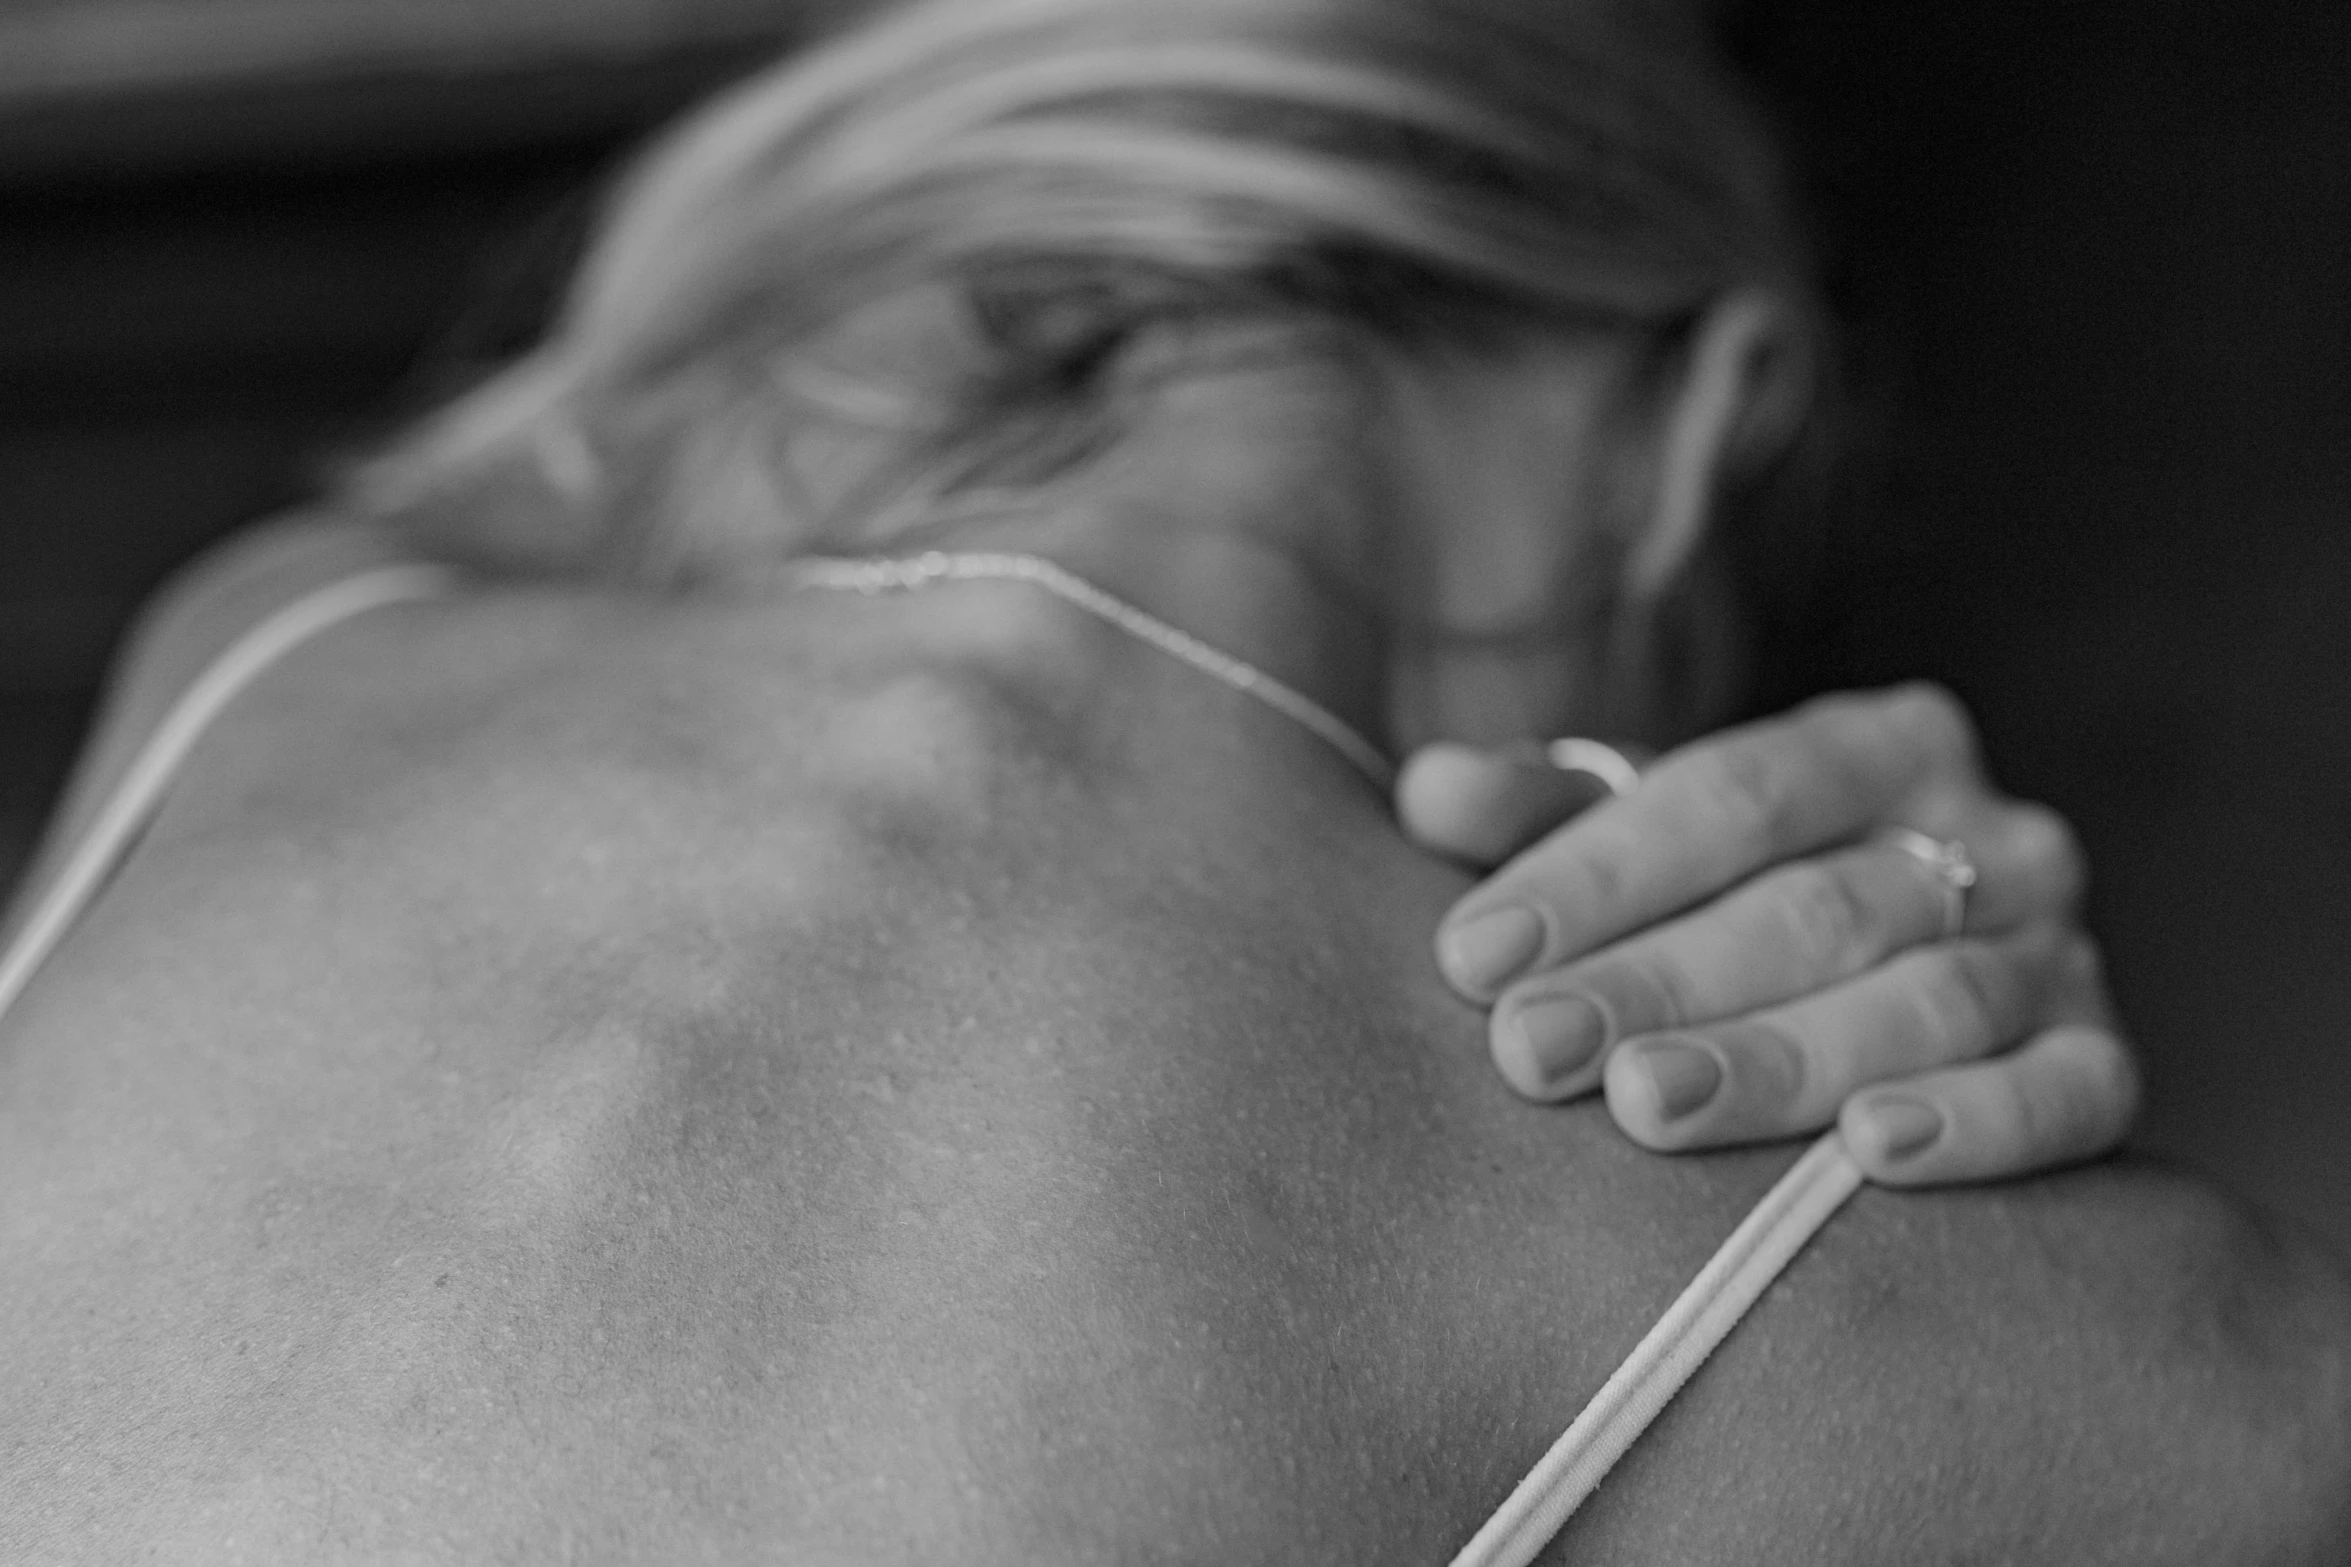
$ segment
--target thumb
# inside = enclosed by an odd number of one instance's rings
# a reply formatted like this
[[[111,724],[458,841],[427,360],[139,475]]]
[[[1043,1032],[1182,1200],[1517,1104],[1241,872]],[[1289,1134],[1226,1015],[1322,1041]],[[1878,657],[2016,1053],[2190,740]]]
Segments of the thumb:
[[[1589,774],[1559,770],[1532,747],[1475,748],[1443,741],[1420,748],[1407,761],[1396,786],[1396,808],[1403,831],[1416,845],[1483,870],[1494,868],[1591,805],[1609,797],[1608,788]]]

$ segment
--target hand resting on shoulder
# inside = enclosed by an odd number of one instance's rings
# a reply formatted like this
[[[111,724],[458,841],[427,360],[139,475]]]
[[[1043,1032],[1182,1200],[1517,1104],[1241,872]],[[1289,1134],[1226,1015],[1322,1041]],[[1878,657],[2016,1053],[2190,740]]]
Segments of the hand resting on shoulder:
[[[1694,742],[1657,761],[1625,799],[1608,799],[1588,775],[1561,773],[1531,747],[1429,746],[1411,760],[1397,790],[1400,821],[1416,841],[1493,875],[1450,910],[1437,942],[1440,965],[1463,997],[1492,1007],[1491,1052],[1507,1081],[1532,1099],[1563,1102],[1605,1086],[1610,1109],[1628,1135],[1658,1150],[1697,1150],[1806,1133],[1838,1120],[1865,1173],[1885,1185],[1929,1185],[2010,1177],[2081,1160],[2117,1147],[2136,1114],[2139,1082],[2077,912],[2084,871],[2072,832],[2053,811],[2002,797],[1985,781],[1964,711],[1940,689],[1916,686],[1821,699],[1792,714]],[[1956,902],[1929,864],[1888,829],[1957,842],[1975,877]]]
[[[0,1405],[9,1469],[0,1538],[19,1557],[220,1560],[790,1556],[871,1560],[1443,1561],[1785,1162],[1773,1150],[1658,1161],[1585,1112],[1516,1103],[1472,1054],[1479,1026],[1429,964],[1425,931],[1465,885],[1406,846],[1356,779],[1240,698],[1004,584],[914,602],[650,602],[541,584],[390,611],[330,636],[231,714],[157,828],[0,1043]],[[2323,1270],[2187,1183],[2121,1165],[2047,1182],[1935,1197],[1863,1193],[1684,1394],[1573,1526],[1568,1548],[1608,1559],[2317,1560],[2343,1536],[2345,1295]]]

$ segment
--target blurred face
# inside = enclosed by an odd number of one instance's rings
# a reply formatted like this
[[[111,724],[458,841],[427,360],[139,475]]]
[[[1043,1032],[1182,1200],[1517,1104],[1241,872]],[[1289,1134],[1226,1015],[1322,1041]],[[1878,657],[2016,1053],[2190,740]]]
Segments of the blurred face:
[[[1391,739],[1405,747],[1440,738],[1492,742],[1594,729],[1609,722],[1604,652],[1625,588],[1629,524],[1642,520],[1623,494],[1648,437],[1625,416],[1637,362],[1632,338],[1554,333],[1442,362],[1384,354],[1367,376],[1365,356],[1284,327],[1240,324],[1187,329],[1159,345],[1176,371],[1162,377],[1141,354],[1133,374],[1149,405],[1127,437],[1079,481],[1092,494],[1137,499],[1165,520],[1245,533],[1282,547],[1380,615],[1389,665],[1377,678]]]
[[[1632,373],[1630,344],[1598,337],[1532,339],[1508,353],[1401,375],[1381,443],[1393,467],[1390,577],[1398,624],[1390,717],[1395,738],[1406,746],[1441,737],[1486,742],[1588,729],[1602,711],[1601,656],[1623,580],[1625,509],[1609,502],[1629,468],[1623,408]]]
[[[1624,411],[1636,372],[1631,337],[1529,331],[1521,342],[1442,357],[1362,350],[1322,328],[1274,319],[1177,322],[1148,332],[1125,350],[1105,404],[1116,412],[1122,436],[1049,489],[1154,518],[1154,527],[1243,533],[1292,553],[1381,617],[1390,662],[1377,678],[1392,740],[1409,747],[1438,737],[1487,742],[1586,730],[1604,721],[1603,652],[1624,582],[1627,507],[1614,498],[1633,466]],[[913,380],[908,362],[928,369],[981,355],[952,301],[903,301],[857,344],[862,379]],[[855,494],[871,473],[901,459],[901,436],[881,422],[872,433],[814,427],[796,438],[801,488]]]

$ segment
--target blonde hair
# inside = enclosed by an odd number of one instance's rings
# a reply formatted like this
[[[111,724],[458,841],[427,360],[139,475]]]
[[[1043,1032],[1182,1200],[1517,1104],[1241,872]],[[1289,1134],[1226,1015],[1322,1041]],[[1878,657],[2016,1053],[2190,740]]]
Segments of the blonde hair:
[[[1805,271],[1768,138],[1695,37],[1645,5],[1537,0],[937,0],[897,11],[756,76],[691,117],[648,154],[623,185],[555,328],[537,349],[443,411],[359,474],[356,499],[444,553],[525,571],[604,570],[654,580],[807,549],[886,510],[917,511],[974,482],[1048,473],[1087,447],[1090,370],[1137,325],[1173,314],[1271,312],[1327,321],[1392,342],[1461,339],[1530,322],[1585,322],[1665,334],[1732,287],[1764,285],[1804,310]],[[980,349],[965,363],[875,371],[839,363],[825,346],[868,308],[928,287],[965,305]],[[896,445],[888,491],[819,503],[792,474],[789,435],[818,421],[881,432]]]

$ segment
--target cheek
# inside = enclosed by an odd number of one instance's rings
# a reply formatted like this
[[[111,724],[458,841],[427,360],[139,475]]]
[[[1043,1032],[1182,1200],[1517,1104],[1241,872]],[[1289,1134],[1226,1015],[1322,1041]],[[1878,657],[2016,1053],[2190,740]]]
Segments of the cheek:
[[[1407,498],[1405,525],[1422,572],[1403,589],[1418,600],[1413,620],[1472,637],[1546,635],[1582,606],[1560,602],[1579,593],[1599,562],[1584,558],[1606,549],[1595,481],[1608,454],[1603,430],[1611,380],[1609,363],[1595,355],[1529,353],[1523,364],[1459,377],[1425,393],[1404,425],[1402,492]]]
[[[1562,608],[1554,602],[1567,567],[1565,533],[1556,516],[1522,505],[1475,505],[1465,496],[1452,510],[1442,548],[1434,552],[1426,617],[1432,622],[1466,635],[1508,635],[1553,620]]]
[[[1423,646],[1400,654],[1392,685],[1391,734],[1404,750],[1441,739],[1483,745],[1590,732],[1606,709],[1597,686],[1597,662],[1580,641],[1563,641],[1498,649],[1474,646]]]
[[[1595,541],[1585,503],[1584,442],[1570,429],[1462,444],[1441,473],[1426,476],[1421,509],[1422,553],[1427,563],[1422,621],[1464,636],[1520,636],[1550,630],[1577,607],[1559,601],[1590,566],[1579,558]]]

